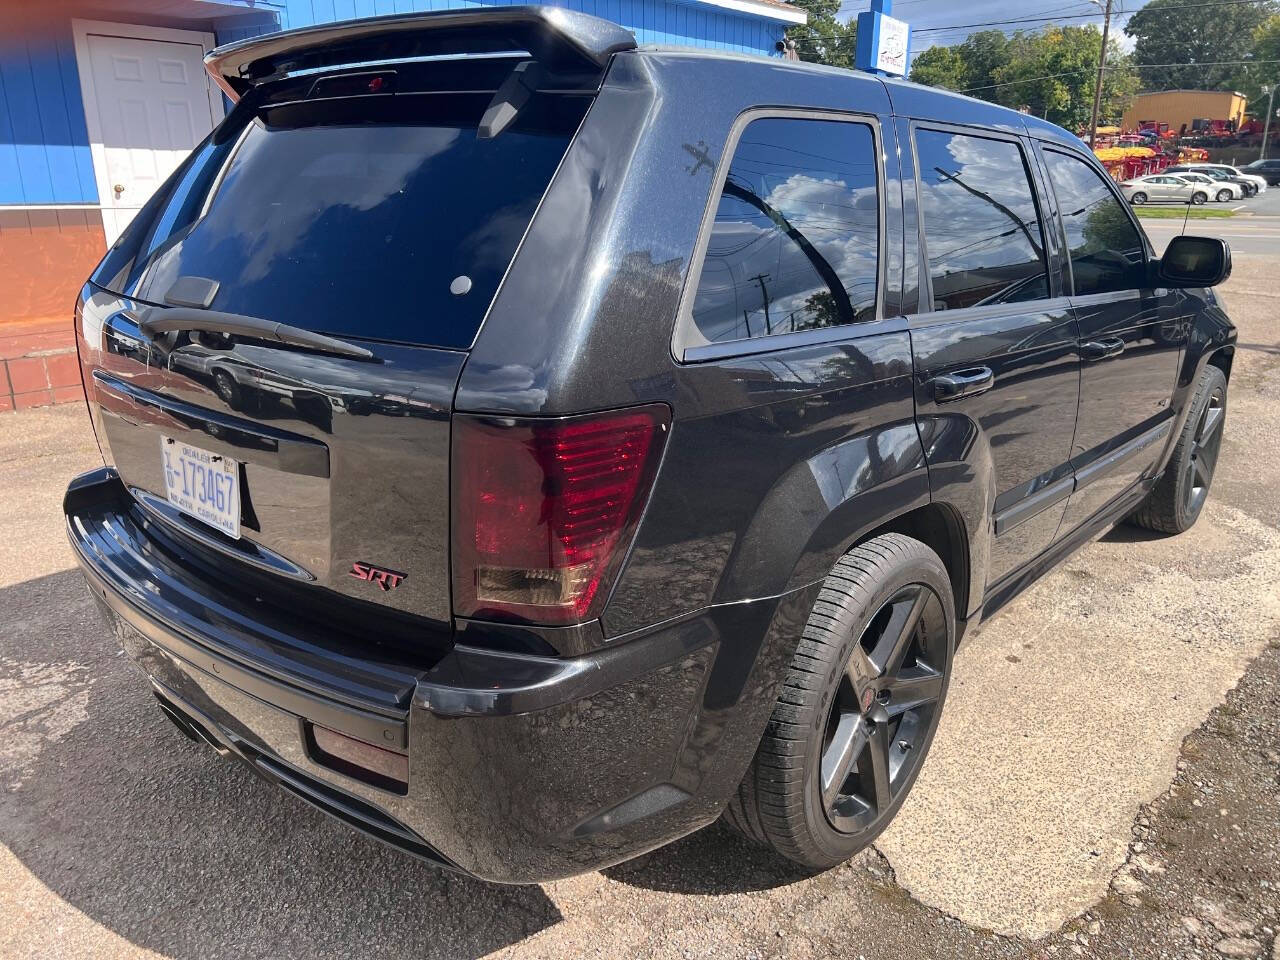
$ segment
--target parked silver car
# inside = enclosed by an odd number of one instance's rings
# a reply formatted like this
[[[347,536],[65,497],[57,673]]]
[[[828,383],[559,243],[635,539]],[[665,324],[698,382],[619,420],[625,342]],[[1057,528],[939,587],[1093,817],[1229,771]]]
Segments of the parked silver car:
[[[1243,194],[1243,188],[1236,184],[1199,172],[1186,172],[1180,171],[1176,175],[1195,184],[1199,184],[1208,191],[1211,198],[1219,202],[1226,202],[1240,198]]]
[[[1139,205],[1149,202],[1175,202],[1199,204],[1206,203],[1210,198],[1210,187],[1202,183],[1194,182],[1182,176],[1167,174],[1156,174],[1136,178],[1123,182],[1119,185],[1123,194],[1132,204]]]
[[[1265,192],[1268,185],[1265,177],[1241,168],[1226,164],[1195,162],[1196,163],[1181,164],[1178,168],[1193,172],[1205,173],[1212,176],[1216,173],[1247,182],[1255,187],[1254,194]]]

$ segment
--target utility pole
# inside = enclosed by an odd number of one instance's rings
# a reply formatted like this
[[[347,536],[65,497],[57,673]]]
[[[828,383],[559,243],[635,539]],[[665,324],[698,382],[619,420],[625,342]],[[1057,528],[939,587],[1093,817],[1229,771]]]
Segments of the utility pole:
[[[1273,84],[1262,88],[1268,95],[1268,106],[1260,152],[1259,159],[1266,159],[1267,153],[1269,130],[1273,114],[1274,100],[1276,85]]]
[[[1109,26],[1112,10],[1112,0],[1106,0],[1098,71],[1096,81],[1090,131],[1090,150],[1096,149],[1096,140],[1106,56],[1109,31]],[[1090,0],[1096,4],[1102,6],[1101,0]]]
[[[747,279],[758,282],[761,290],[766,330],[766,334],[772,334],[772,329],[769,310],[769,297],[766,282],[771,279],[769,274],[761,273]]]

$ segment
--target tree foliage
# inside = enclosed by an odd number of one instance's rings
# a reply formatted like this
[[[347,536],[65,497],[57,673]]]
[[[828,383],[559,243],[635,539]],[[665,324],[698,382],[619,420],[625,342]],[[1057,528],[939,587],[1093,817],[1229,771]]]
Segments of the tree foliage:
[[[853,67],[856,44],[856,20],[841,21],[838,16],[840,0],[792,0],[792,5],[803,9],[808,17],[807,23],[788,29],[786,36],[797,43],[797,52],[801,60],[848,68]]]
[[[1038,34],[1017,34],[1010,40],[1008,62],[994,71],[996,100],[1009,106],[1025,105],[1033,113],[1074,131],[1087,127],[1091,117],[1102,33],[1096,26],[1085,26],[1051,27]],[[1125,106],[1138,89],[1138,79],[1127,57],[1113,39],[1109,38],[1100,109],[1100,122],[1118,122]]]
[[[1234,82],[1234,88],[1246,95],[1254,113],[1260,117],[1267,107],[1262,87],[1280,82],[1280,14],[1273,14],[1260,23],[1253,33],[1252,42],[1251,60],[1256,62],[1243,67]]]
[[[913,59],[910,76],[913,81],[959,91],[973,90],[975,96],[984,96],[984,89],[995,83],[994,71],[1008,62],[1009,39],[1002,31],[990,30],[972,34],[961,44],[948,47],[935,46],[927,49]]]
[[[930,85],[944,87],[1014,108],[1026,107],[1033,113],[1075,131],[1088,125],[1091,114],[1101,40],[1101,33],[1095,26],[1052,26],[1040,32],[1018,32],[1008,36],[999,31],[976,32],[959,45],[946,48],[934,47],[921,53],[913,62],[910,79]],[[1138,81],[1129,59],[1110,37],[1100,119],[1117,121],[1130,97],[1137,91]]]
[[[1194,89],[1201,90],[1230,89],[1249,84],[1250,76],[1247,68],[1229,62],[1247,59],[1254,48],[1255,33],[1269,17],[1277,12],[1277,5],[1269,0],[1218,5],[1211,7],[1198,6],[1187,0],[1152,0],[1131,16],[1124,28],[1126,34],[1135,39],[1134,56],[1137,63],[1149,65],[1139,68],[1144,90]]]

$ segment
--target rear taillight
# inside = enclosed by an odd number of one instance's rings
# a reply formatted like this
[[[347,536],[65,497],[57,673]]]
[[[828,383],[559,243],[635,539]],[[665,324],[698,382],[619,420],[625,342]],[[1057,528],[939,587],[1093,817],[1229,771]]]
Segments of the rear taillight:
[[[665,406],[655,405],[598,415],[547,420],[454,416],[452,465],[454,609],[459,616],[547,624],[577,623],[595,617],[604,601],[608,584],[631,540],[655,472],[670,414]]]

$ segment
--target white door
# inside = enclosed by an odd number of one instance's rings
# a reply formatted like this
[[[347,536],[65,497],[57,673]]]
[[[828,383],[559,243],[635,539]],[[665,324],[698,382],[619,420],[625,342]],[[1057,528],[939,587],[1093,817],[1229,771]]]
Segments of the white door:
[[[107,243],[111,245],[154,191],[221,119],[221,103],[203,67],[204,46],[200,43],[91,34],[86,39],[94,102],[86,102],[86,111],[96,111],[96,136],[91,136]]]

